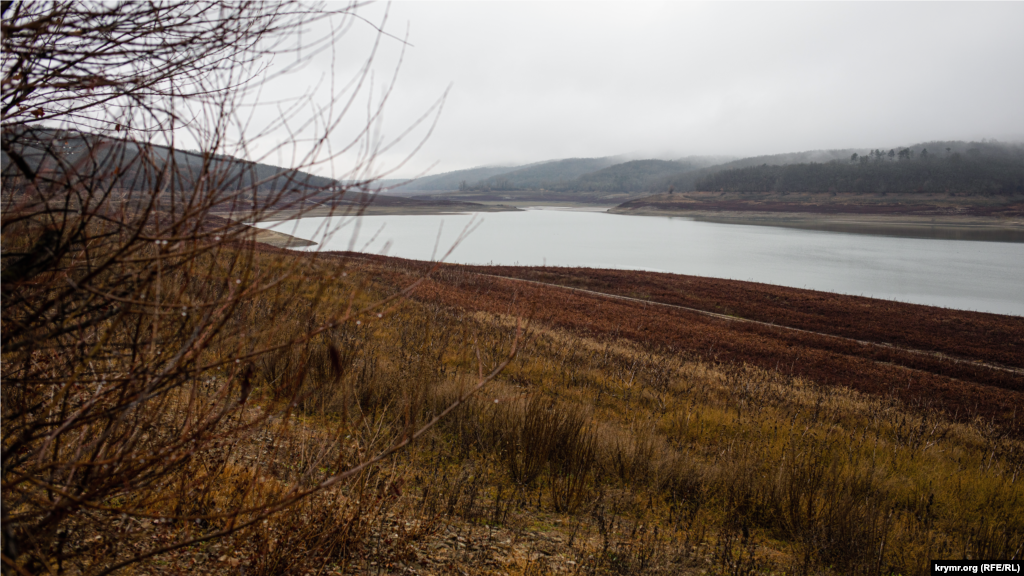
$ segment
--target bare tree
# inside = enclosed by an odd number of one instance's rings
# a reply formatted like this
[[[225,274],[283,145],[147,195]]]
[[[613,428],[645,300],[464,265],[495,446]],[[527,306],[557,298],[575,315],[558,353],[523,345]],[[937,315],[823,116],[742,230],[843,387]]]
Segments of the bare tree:
[[[313,494],[354,478],[413,441],[492,378],[509,360],[486,368],[448,404],[419,420],[408,417],[352,454],[335,441],[327,451],[337,463],[325,477],[303,476],[261,492],[258,463],[241,482],[239,499],[216,510],[165,505],[169,492],[187,492],[198,456],[221,450],[217,466],[225,467],[234,441],[261,426],[284,422],[309,391],[305,383],[314,364],[328,366],[323,378],[340,378],[352,360],[337,334],[360,319],[374,318],[413,288],[380,300],[361,299],[357,286],[342,310],[321,306],[314,296],[303,310],[287,296],[295,278],[287,266],[266,267],[241,220],[284,209],[300,215],[311,207],[327,205],[355,214],[370,200],[376,175],[367,170],[382,147],[370,137],[387,99],[383,97],[340,151],[357,152],[356,168],[342,181],[303,173],[331,161],[340,150],[327,144],[370,81],[369,65],[313,119],[304,117],[309,102],[296,98],[264,130],[316,131],[288,171],[234,157],[250,150],[246,106],[265,77],[264,55],[292,53],[298,65],[320,51],[333,50],[338,31],[360,18],[358,4],[326,7],[287,2],[53,2],[2,2],[3,298],[2,367],[3,573],[41,573],[93,554],[76,565],[81,573],[104,574],[149,557],[244,528]],[[120,518],[213,522],[212,529],[122,553],[95,555],[95,547],[67,544]],[[260,368],[262,360],[286,355],[296,360],[273,387],[284,399],[251,411],[253,391],[272,384]],[[189,134],[199,151],[180,151],[175,141]],[[332,32],[311,39],[298,33],[319,26]],[[277,329],[272,338],[251,323],[253,317]],[[420,119],[428,124],[440,101]],[[344,422],[364,416],[345,412]]]

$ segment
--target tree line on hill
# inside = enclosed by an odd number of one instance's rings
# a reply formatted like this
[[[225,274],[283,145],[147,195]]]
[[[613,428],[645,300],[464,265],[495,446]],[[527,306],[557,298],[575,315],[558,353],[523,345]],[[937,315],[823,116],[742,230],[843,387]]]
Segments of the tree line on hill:
[[[458,189],[464,192],[510,191],[521,190],[548,190],[556,192],[606,193],[629,192],[642,192],[660,188],[662,182],[666,177],[694,171],[714,164],[709,159],[691,158],[673,161],[652,159],[615,162],[609,162],[610,158],[596,159],[571,159],[536,165],[496,175],[474,182],[464,179],[460,181]]]
[[[490,167],[450,172],[399,184],[394,192],[405,195],[454,191],[476,193],[524,191],[547,191],[582,195],[610,193],[648,194],[710,190],[750,192],[836,192],[877,193],[930,191],[972,195],[1009,195],[1021,193],[1024,177],[1024,146],[994,142],[935,141],[898,148],[821,150],[733,159],[706,157],[690,157],[674,160],[625,160],[620,157],[560,160],[515,167]]]
[[[194,191],[203,179],[216,178],[215,187],[225,192],[237,192],[240,199],[260,203],[283,192],[318,196],[329,196],[344,189],[346,201],[363,202],[382,184],[369,182],[341,181],[296,170],[240,159],[229,155],[176,149],[150,144],[143,149],[133,142],[75,130],[65,130],[45,127],[22,128],[11,148],[19,162],[32,172],[41,172],[56,180],[69,179],[72,171],[103,174],[103,185],[132,191],[157,189],[178,193]],[[17,182],[19,168],[5,151],[0,156],[2,174],[12,182]]]
[[[520,166],[493,166],[454,171],[420,178],[410,181],[388,181],[387,185],[397,194],[409,196],[453,191],[470,192],[494,192],[540,190],[574,193],[659,193],[671,189],[678,192],[694,190],[694,182],[705,175],[720,170],[764,164],[771,165],[829,161],[841,158],[848,158],[851,152],[867,152],[863,150],[844,149],[840,150],[820,150],[779,154],[738,159],[720,156],[692,156],[671,160],[627,160],[623,157],[577,158],[542,162]]]
[[[402,195],[456,190],[476,193],[540,190],[573,194],[655,194],[668,192],[711,191],[771,193],[812,192],[888,194],[893,193],[938,192],[980,196],[1024,195],[1024,145],[994,142],[938,141],[891,149],[851,149],[803,152],[745,158],[721,163],[722,158],[690,157],[677,160],[626,160],[622,157],[580,158],[543,162],[517,167],[483,167],[426,177],[414,182],[393,181],[379,182],[374,185]],[[243,190],[246,201],[261,202],[261,198],[285,190],[327,189],[335,185],[348,189],[348,201],[365,201],[375,190],[361,188],[358,182],[342,181],[220,154],[212,156],[186,150],[169,151],[155,146],[146,162],[139,161],[139,152],[130,142],[111,140],[103,147],[97,147],[97,135],[42,127],[20,141],[26,146],[21,155],[35,169],[48,169],[41,158],[62,156],[72,164],[83,161],[106,166],[105,173],[117,174],[115,186],[133,190],[148,189],[164,178],[169,190],[184,191],[194,188],[197,175],[206,173],[205,165],[214,168],[223,190]],[[14,170],[5,152],[3,156],[3,171]]]
[[[846,161],[837,160],[825,163],[805,163],[776,166],[766,164],[720,171],[702,176],[693,183],[696,188],[703,191],[774,193],[819,192],[872,194],[937,192],[973,196],[1003,196],[1024,194],[1024,147],[991,142],[972,143],[952,142],[936,142],[886,151],[877,148],[864,154],[854,152]]]

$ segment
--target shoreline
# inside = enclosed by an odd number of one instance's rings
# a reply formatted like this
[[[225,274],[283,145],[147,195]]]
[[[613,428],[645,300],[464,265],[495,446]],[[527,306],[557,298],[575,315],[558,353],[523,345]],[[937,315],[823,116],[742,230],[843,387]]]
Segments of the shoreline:
[[[911,238],[1024,243],[1024,218],[965,215],[861,214],[827,214],[800,212],[737,211],[686,209],[665,209],[649,206],[630,209],[612,207],[604,211],[613,215],[682,218],[711,223],[773,227],[843,233]],[[258,222],[276,222],[307,217],[395,215],[404,216],[490,212],[522,211],[536,206],[517,207],[504,204],[486,204],[467,209],[461,206],[427,206],[421,207],[393,206],[369,207],[356,214],[341,209],[319,208],[304,210],[283,210],[263,216]],[[310,247],[317,243],[279,232],[252,227],[256,231],[253,240],[280,248]],[[559,204],[535,205],[557,209],[569,209],[578,208],[592,210],[606,208],[587,204]]]
[[[679,210],[645,207],[634,209],[612,208],[608,214],[665,217],[681,217],[703,222],[788,228],[832,232],[930,239],[944,239],[1024,243],[1024,219],[976,216],[940,215],[933,216],[860,214],[820,214],[801,212],[773,212],[698,210]]]
[[[287,234],[271,230],[260,229],[247,225],[249,229],[253,231],[252,236],[253,241],[279,248],[294,248],[314,246],[316,242],[311,241],[292,236]]]
[[[304,209],[278,210],[264,215],[257,221],[262,222],[271,222],[313,217],[348,217],[390,215],[426,215],[468,213],[475,212],[498,212],[521,211],[518,207],[502,204],[482,204],[470,206],[454,203],[449,205],[445,204],[432,204],[424,206],[409,206],[405,205],[391,206],[373,206],[375,205],[348,207],[344,206],[332,208],[328,207],[320,207]]]
[[[448,205],[434,204],[425,206],[360,206],[355,211],[341,207],[336,208],[324,207],[305,209],[280,210],[264,215],[258,220],[243,218],[236,220],[242,223],[249,222],[277,222],[310,217],[330,217],[335,216],[348,217],[390,215],[399,216],[416,215],[453,214],[473,212],[493,212],[522,211],[518,208],[502,204],[494,205],[481,205],[470,208],[459,204]],[[258,228],[249,224],[243,224],[254,231],[251,240],[279,248],[294,248],[316,246],[316,242],[299,238],[282,232]],[[222,217],[234,219],[231,215],[217,215]]]

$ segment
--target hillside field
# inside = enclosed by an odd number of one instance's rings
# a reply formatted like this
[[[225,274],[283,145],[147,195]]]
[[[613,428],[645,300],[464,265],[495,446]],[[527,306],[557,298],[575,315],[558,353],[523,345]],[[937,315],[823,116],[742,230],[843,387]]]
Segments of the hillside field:
[[[419,281],[411,297],[309,346],[313,358],[334,341],[350,366],[338,380],[324,367],[305,378],[295,410],[283,418],[258,419],[282,398],[274,383],[286,366],[284,357],[257,365],[251,431],[225,452],[198,454],[182,473],[183,494],[158,500],[164,506],[199,497],[212,513],[227,502],[247,472],[260,475],[259,492],[326,478],[335,459],[356,458],[406,418],[425,418],[465,386],[479,360],[489,367],[509,351],[518,317],[526,328],[516,356],[500,376],[408,449],[347,482],[229,537],[164,554],[133,568],[133,573],[274,574],[926,574],[930,557],[1011,557],[1024,546],[1024,445],[1019,414],[1024,413],[1024,319],[748,283],[653,273],[581,269],[443,266],[426,276],[429,263],[355,254],[298,254],[267,247],[258,249],[254,264],[267,273],[284,265],[297,275],[279,290],[298,311],[312,298],[342,306],[347,298],[381,298]],[[128,556],[146,541],[219,529],[216,519],[202,525],[111,522],[100,538],[76,544],[106,554]],[[259,340],[287,338],[288,324],[260,327],[261,312],[276,301],[267,293],[245,310]],[[357,408],[366,424],[350,421]],[[353,443],[335,443],[339,433]]]

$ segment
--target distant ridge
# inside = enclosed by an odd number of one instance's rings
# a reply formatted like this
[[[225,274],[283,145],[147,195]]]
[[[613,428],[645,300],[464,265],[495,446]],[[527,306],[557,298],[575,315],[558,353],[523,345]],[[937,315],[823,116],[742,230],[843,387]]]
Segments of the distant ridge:
[[[628,159],[625,155],[596,158],[575,158],[547,161],[515,166],[487,166],[455,171],[404,181],[394,180],[385,182],[390,194],[409,196],[450,192],[494,192],[551,190],[566,193],[578,192],[597,193],[648,193],[673,189],[680,191],[690,191],[696,179],[719,170],[764,164],[774,165],[807,162],[826,162],[849,156],[854,150],[811,151],[736,159],[730,157],[689,156],[674,160],[646,159]]]
[[[475,168],[453,171],[435,175],[421,177],[414,180],[407,180],[396,184],[392,192],[397,195],[406,196],[434,192],[458,190],[462,181],[476,182],[520,168],[520,166],[486,166]]]
[[[372,203],[374,208],[423,212],[442,204],[445,210],[480,210],[486,207],[468,203],[448,200],[430,202],[379,193],[397,181],[368,180],[341,180],[315,175],[299,170],[245,160],[222,154],[205,154],[158,145],[148,145],[146,149],[134,142],[102,135],[44,127],[23,131],[12,138],[12,146],[20,160],[33,172],[49,171],[58,179],[64,169],[52,160],[56,149],[67,167],[102,175],[118,188],[126,190],[162,190],[166,201],[181,202],[190,197],[188,193],[202,186],[235,199],[214,208],[213,212],[250,210],[258,206],[296,204],[287,209],[304,210],[314,207],[358,206],[364,208]],[[16,172],[15,163],[6,151],[0,154],[0,165],[5,174]],[[297,197],[286,194],[300,193]]]
[[[474,185],[467,182],[467,187],[489,187],[500,190],[515,189],[538,189],[553,188],[560,184],[623,162],[624,158],[620,156],[596,158],[572,158],[534,164],[519,168],[515,170],[491,177]]]
[[[1024,146],[989,142],[930,142],[889,150],[841,151],[841,157],[829,161],[776,164],[736,163],[724,165],[725,169],[702,175],[694,184],[695,188],[706,191],[779,193],[812,192],[871,194],[907,194],[928,192],[988,196],[1024,195]]]

